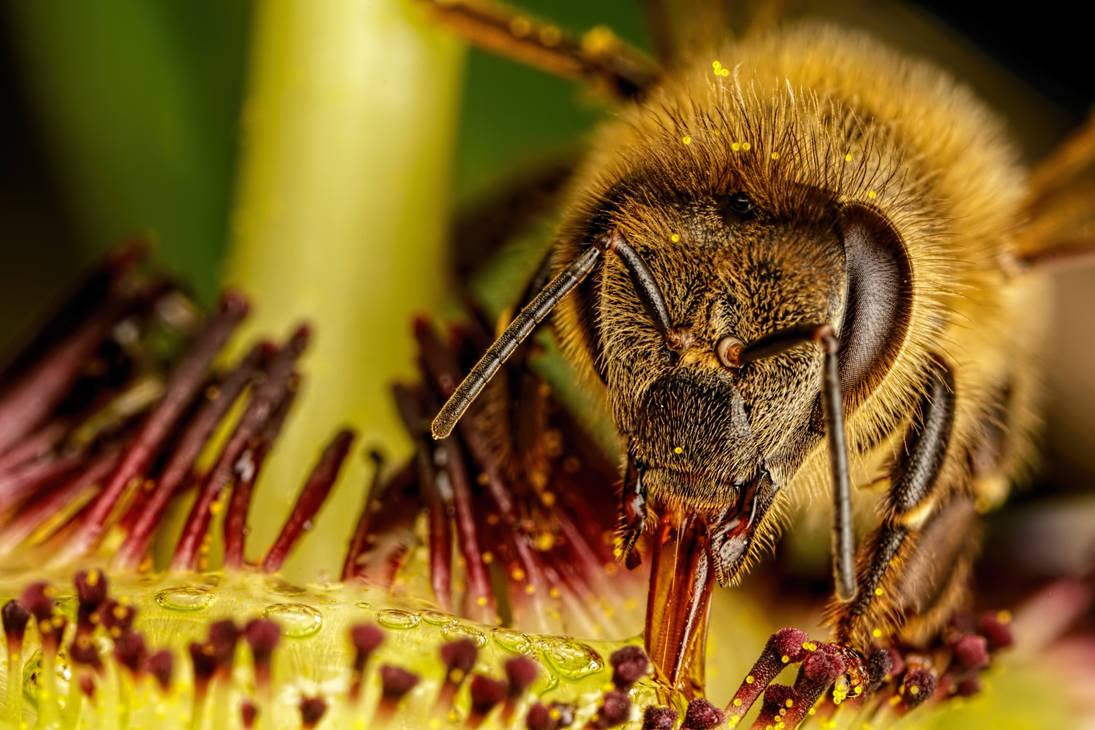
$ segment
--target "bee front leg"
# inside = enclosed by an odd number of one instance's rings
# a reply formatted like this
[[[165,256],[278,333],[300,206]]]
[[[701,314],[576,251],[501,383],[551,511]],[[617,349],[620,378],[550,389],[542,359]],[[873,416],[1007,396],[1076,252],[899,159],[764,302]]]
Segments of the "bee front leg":
[[[836,601],[830,608],[829,617],[835,628],[836,639],[842,644],[862,649],[883,636],[889,637],[898,629],[908,609],[919,610],[916,585],[906,585],[924,577],[909,574],[909,560],[916,554],[923,553],[926,545],[942,559],[935,542],[925,542],[926,533],[932,533],[942,514],[965,514],[965,500],[944,500],[947,490],[941,488],[941,476],[947,458],[954,418],[955,398],[953,375],[946,366],[941,365],[930,377],[916,414],[905,437],[901,454],[890,470],[890,489],[885,499],[883,522],[860,549],[856,597],[847,603]],[[954,545],[953,550],[958,551],[961,545]]]

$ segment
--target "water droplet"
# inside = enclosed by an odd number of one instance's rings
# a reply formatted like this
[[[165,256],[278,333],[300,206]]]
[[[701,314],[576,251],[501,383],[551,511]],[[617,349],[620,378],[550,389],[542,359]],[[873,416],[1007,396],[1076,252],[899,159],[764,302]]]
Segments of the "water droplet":
[[[426,610],[421,614],[424,621],[429,624],[443,627],[458,623],[458,619],[453,615],[438,611],[432,610]]]
[[[454,622],[442,628],[442,635],[447,641],[451,641],[465,638],[470,639],[474,642],[476,646],[481,648],[486,645],[487,641],[486,635],[481,631],[462,624],[458,622]]]
[[[543,657],[558,674],[570,679],[580,679],[601,670],[604,666],[604,662],[601,656],[591,647],[579,641],[568,639],[547,638],[540,641],[540,649]]]
[[[322,615],[316,608],[300,603],[283,603],[268,606],[263,613],[265,617],[278,623],[284,636],[291,638],[305,638],[313,635],[319,631],[323,621]]]
[[[155,600],[158,605],[166,609],[178,611],[197,611],[207,608],[215,598],[215,594],[210,590],[196,586],[182,586],[163,590],[156,594]]]
[[[366,601],[356,602],[355,607],[370,611],[373,609],[373,603]]]
[[[401,630],[405,630],[414,628],[419,625],[421,618],[418,614],[399,609],[386,609],[377,613],[377,622],[381,625],[387,628]]]
[[[498,628],[494,628],[491,633],[495,643],[504,650],[512,654],[533,654],[535,647],[533,641],[528,635],[508,629]]]

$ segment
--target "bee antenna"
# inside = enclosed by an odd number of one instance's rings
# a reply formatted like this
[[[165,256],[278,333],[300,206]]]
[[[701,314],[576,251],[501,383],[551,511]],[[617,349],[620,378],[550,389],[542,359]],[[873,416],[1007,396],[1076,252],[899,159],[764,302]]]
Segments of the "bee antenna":
[[[611,249],[613,240],[619,238],[618,234],[610,234],[585,249],[541,290],[536,295],[514,318],[487,350],[449,397],[431,424],[431,433],[436,440],[449,436],[456,424],[489,382],[518,347],[552,311],[561,299],[588,276],[604,251]]]
[[[763,337],[746,346],[737,356],[737,362],[743,364],[779,354],[798,345],[811,341],[820,344],[824,355],[821,390],[833,488],[833,506],[832,549],[835,592],[838,599],[846,602],[855,598],[856,588],[854,552],[855,548],[851,514],[851,489],[843,415],[839,363],[839,340],[830,324],[788,327]]]

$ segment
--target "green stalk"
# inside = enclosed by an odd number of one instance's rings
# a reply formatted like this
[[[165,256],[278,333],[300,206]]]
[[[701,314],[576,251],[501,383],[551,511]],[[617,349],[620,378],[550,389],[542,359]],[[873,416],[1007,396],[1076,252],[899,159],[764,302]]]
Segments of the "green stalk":
[[[258,558],[268,548],[324,442],[339,424],[347,421],[361,432],[360,445],[380,445],[393,457],[406,452],[387,393],[389,383],[413,362],[409,321],[414,312],[437,310],[443,288],[443,241],[447,218],[449,173],[463,60],[459,44],[427,27],[414,6],[404,0],[285,0],[256,6],[248,97],[243,106],[243,149],[226,282],[243,289],[255,302],[248,333],[273,332],[283,336],[286,325],[304,316],[316,325],[316,337],[302,367],[308,378],[285,433],[265,469],[254,500],[268,511],[253,517],[247,554]],[[321,535],[350,534],[368,475],[362,459],[355,459],[284,573],[294,578],[337,577],[339,555],[346,547]]]

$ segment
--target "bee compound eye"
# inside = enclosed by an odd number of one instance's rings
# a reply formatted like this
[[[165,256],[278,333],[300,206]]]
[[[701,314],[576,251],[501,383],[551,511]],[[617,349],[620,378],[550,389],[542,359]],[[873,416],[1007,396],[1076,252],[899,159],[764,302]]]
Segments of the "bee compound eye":
[[[733,336],[724,336],[718,342],[716,346],[716,355],[721,365],[727,369],[736,370],[741,367],[740,356],[744,348],[744,343],[739,339]]]

